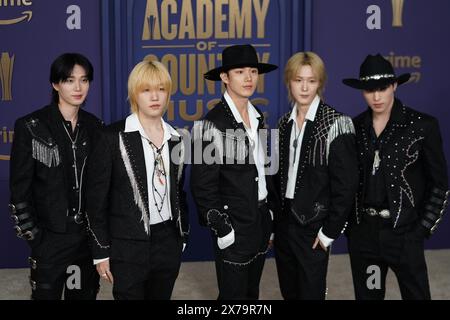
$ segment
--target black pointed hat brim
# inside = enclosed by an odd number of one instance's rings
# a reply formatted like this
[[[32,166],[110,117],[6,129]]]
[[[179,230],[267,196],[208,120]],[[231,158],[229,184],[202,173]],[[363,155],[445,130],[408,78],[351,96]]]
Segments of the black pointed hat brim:
[[[406,82],[410,79],[411,73],[405,73],[398,77],[390,78],[383,78],[383,79],[363,81],[359,79],[343,79],[342,82],[346,85],[356,89],[365,90],[371,90],[384,87],[391,84],[396,83],[400,85]]]
[[[263,74],[268,73],[277,69],[279,67],[277,66],[272,64],[262,63],[258,63],[254,64],[250,63],[239,63],[231,65],[223,66],[211,70],[204,74],[204,78],[208,80],[215,81],[221,81],[220,74],[236,68],[242,68],[246,67],[257,68],[259,74]]]

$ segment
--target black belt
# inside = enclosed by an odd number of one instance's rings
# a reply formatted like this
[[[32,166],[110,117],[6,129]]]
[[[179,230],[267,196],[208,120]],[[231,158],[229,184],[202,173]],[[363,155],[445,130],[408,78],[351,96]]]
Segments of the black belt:
[[[175,227],[175,221],[171,219],[164,221],[159,223],[150,225],[150,230],[153,231],[159,231],[163,229],[171,227]]]
[[[258,208],[260,208],[266,205],[267,203],[267,198],[266,198],[262,200],[258,200]]]

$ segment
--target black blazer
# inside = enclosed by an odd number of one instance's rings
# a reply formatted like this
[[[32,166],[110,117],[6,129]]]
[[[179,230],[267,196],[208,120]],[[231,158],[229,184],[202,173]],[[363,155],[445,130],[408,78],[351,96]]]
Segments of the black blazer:
[[[66,219],[68,208],[68,180],[63,159],[64,155],[61,146],[65,142],[64,137],[60,134],[62,126],[58,106],[53,104],[36,111],[17,120],[15,124],[14,139],[11,152],[10,171],[10,181],[11,203],[15,205],[26,203],[28,208],[26,211],[31,214],[38,226],[47,228],[55,232],[66,232]],[[86,148],[86,154],[89,154],[93,143],[103,123],[92,114],[80,109],[78,116],[83,123],[88,133],[86,141],[82,141],[80,147]],[[81,192],[83,197],[85,187],[81,186]]]
[[[443,150],[438,121],[433,117],[416,111],[402,104],[400,100],[396,99],[392,110],[390,119],[385,129],[384,134],[386,138],[382,140],[381,148],[382,152],[380,165],[384,176],[393,226],[397,230],[416,222],[424,228],[428,234],[433,233],[441,219],[447,205],[448,189],[448,183],[447,166]],[[365,181],[368,170],[372,170],[373,159],[369,156],[374,153],[370,138],[370,129],[372,125],[371,111],[367,110],[354,119],[360,168],[360,183],[358,193],[356,210],[352,218],[353,223],[359,223],[364,210],[360,204],[364,203]]]
[[[350,118],[338,112],[321,101],[318,108],[314,121],[307,124],[303,138],[296,180],[294,197],[292,209],[287,208],[299,224],[303,226],[308,226],[316,232],[323,226],[323,234],[335,240],[344,229],[349,215],[352,209],[358,181],[358,172],[354,128]],[[290,119],[291,112],[287,112],[279,121],[279,170],[274,179],[274,185],[277,191],[277,198],[271,198],[272,202],[279,201],[279,209],[276,213],[277,220],[282,219],[286,211],[285,195],[288,181],[290,142],[291,132],[295,122]]]
[[[150,240],[151,226],[147,231],[141,219],[143,215],[149,216],[148,198],[147,175],[141,137],[138,131],[125,133],[125,119],[107,127],[102,134],[99,142],[92,154],[88,166],[88,175],[86,209],[94,259],[107,258],[138,262],[146,259],[145,250],[135,250],[131,244],[144,244]],[[177,164],[170,161],[170,200],[172,216],[176,222],[180,237],[186,242],[189,232],[188,214],[185,193],[183,189],[184,181],[184,161]],[[173,136],[169,143],[169,154],[179,144],[184,142],[178,137]]]
[[[266,251],[271,231],[271,220],[269,210],[262,218],[258,206],[258,174],[256,166],[253,161],[253,155],[250,151],[250,145],[249,138],[242,123],[237,123],[226,101],[224,98],[208,113],[202,121],[196,122],[193,129],[193,138],[194,142],[191,172],[191,189],[197,208],[200,224],[209,227],[217,237],[222,237],[228,234],[233,228],[235,232],[235,243],[222,251],[225,260],[241,263],[250,260],[259,253]],[[218,161],[208,164],[203,157],[197,157],[213,147],[225,150],[224,154],[215,153]],[[258,130],[264,128],[264,118],[261,112],[257,109],[260,115]],[[231,128],[231,132],[225,132]]]

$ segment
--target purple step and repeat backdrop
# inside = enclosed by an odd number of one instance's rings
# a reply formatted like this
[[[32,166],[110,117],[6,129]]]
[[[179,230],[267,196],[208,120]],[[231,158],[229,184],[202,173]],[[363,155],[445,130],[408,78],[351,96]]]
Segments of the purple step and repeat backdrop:
[[[358,78],[360,65],[367,55],[380,53],[392,62],[398,75],[407,72],[412,74],[410,82],[399,87],[395,93],[404,103],[420,111],[428,113],[439,119],[441,132],[444,142],[444,152],[450,165],[450,109],[448,105],[450,82],[448,78],[450,71],[450,21],[448,17],[450,10],[450,0],[342,0],[338,1],[322,0],[314,0],[312,12],[312,32],[311,36],[312,50],[316,51],[325,61],[329,78],[325,94],[327,102],[346,113],[354,116],[364,111],[367,107],[360,91],[348,87],[341,83],[343,78]],[[425,243],[427,249],[450,248],[450,218],[445,216],[436,233]],[[337,246],[339,251],[344,248],[342,238]]]
[[[165,118],[178,128],[190,129],[194,120],[200,119],[221,95],[222,89],[218,83],[207,83],[202,79],[205,72],[221,64],[221,52],[228,44],[251,43],[255,46],[262,61],[282,65],[292,53],[303,49],[305,1],[247,0],[205,0],[189,1],[159,0],[35,1],[10,1],[0,0],[0,51],[2,55],[1,71],[3,91],[0,102],[1,126],[3,130],[0,137],[0,268],[25,267],[29,251],[26,244],[14,236],[7,206],[9,197],[8,184],[9,156],[15,119],[45,104],[49,99],[48,69],[52,60],[63,51],[80,51],[92,60],[96,72],[94,84],[91,88],[87,109],[102,117],[108,123],[124,118],[130,113],[126,98],[126,85],[128,75],[134,65],[148,55],[152,55],[168,67],[174,82],[172,101]],[[282,73],[278,71],[262,77],[253,101],[266,113],[270,126],[274,127],[278,118],[288,107],[282,82]],[[192,224],[190,244],[184,255],[184,260],[208,260],[212,258],[212,248],[209,235],[204,228],[199,227],[195,210],[190,199],[191,219]]]
[[[134,65],[149,54],[167,66],[174,81],[172,101],[165,118],[176,127],[189,129],[193,121],[201,118],[220,96],[223,89],[220,84],[205,82],[202,76],[204,72],[219,65],[223,48],[231,44],[248,43],[254,44],[262,61],[280,65],[279,70],[262,77],[253,101],[267,114],[269,127],[273,128],[278,118],[289,109],[282,77],[283,67],[290,55],[304,49],[312,49],[322,56],[327,66],[329,78],[326,94],[327,101],[348,114],[355,115],[365,108],[361,94],[342,85],[341,78],[357,76],[359,65],[367,54],[379,52],[393,60],[398,72],[414,72],[413,82],[401,87],[398,92],[405,102],[440,119],[444,139],[449,135],[446,123],[450,117],[443,103],[450,84],[444,77],[449,73],[449,61],[445,59],[450,53],[448,41],[450,29],[446,15],[450,10],[450,2],[445,0],[426,1],[350,0],[337,1],[327,0],[198,0],[187,1],[163,0],[39,0],[0,0],[0,130],[0,268],[24,267],[29,250],[24,242],[14,236],[7,206],[9,197],[8,185],[9,155],[15,119],[46,104],[50,98],[48,79],[49,67],[53,59],[62,52],[77,51],[89,57],[94,64],[95,76],[86,109],[101,117],[108,123],[124,118],[129,112],[126,96],[126,85],[128,74]],[[190,198],[191,240],[183,259],[188,261],[212,259],[210,236],[206,230],[198,226],[195,209]],[[441,227],[427,244],[428,248],[450,248],[450,237],[447,232],[450,222],[446,218]],[[346,252],[345,242],[341,238],[332,249],[334,253]],[[450,142],[446,141],[447,158]]]

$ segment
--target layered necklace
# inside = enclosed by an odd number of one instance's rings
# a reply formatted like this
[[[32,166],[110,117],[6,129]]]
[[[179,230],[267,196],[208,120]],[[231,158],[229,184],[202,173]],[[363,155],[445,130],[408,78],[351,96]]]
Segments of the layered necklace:
[[[150,141],[149,141],[154,157],[154,167],[152,175],[152,194],[155,206],[161,219],[164,220],[161,215],[161,211],[163,210],[165,200],[167,196],[168,189],[167,184],[167,174],[164,163],[163,158],[162,152],[164,148],[165,144],[164,144],[159,148],[154,144]]]

